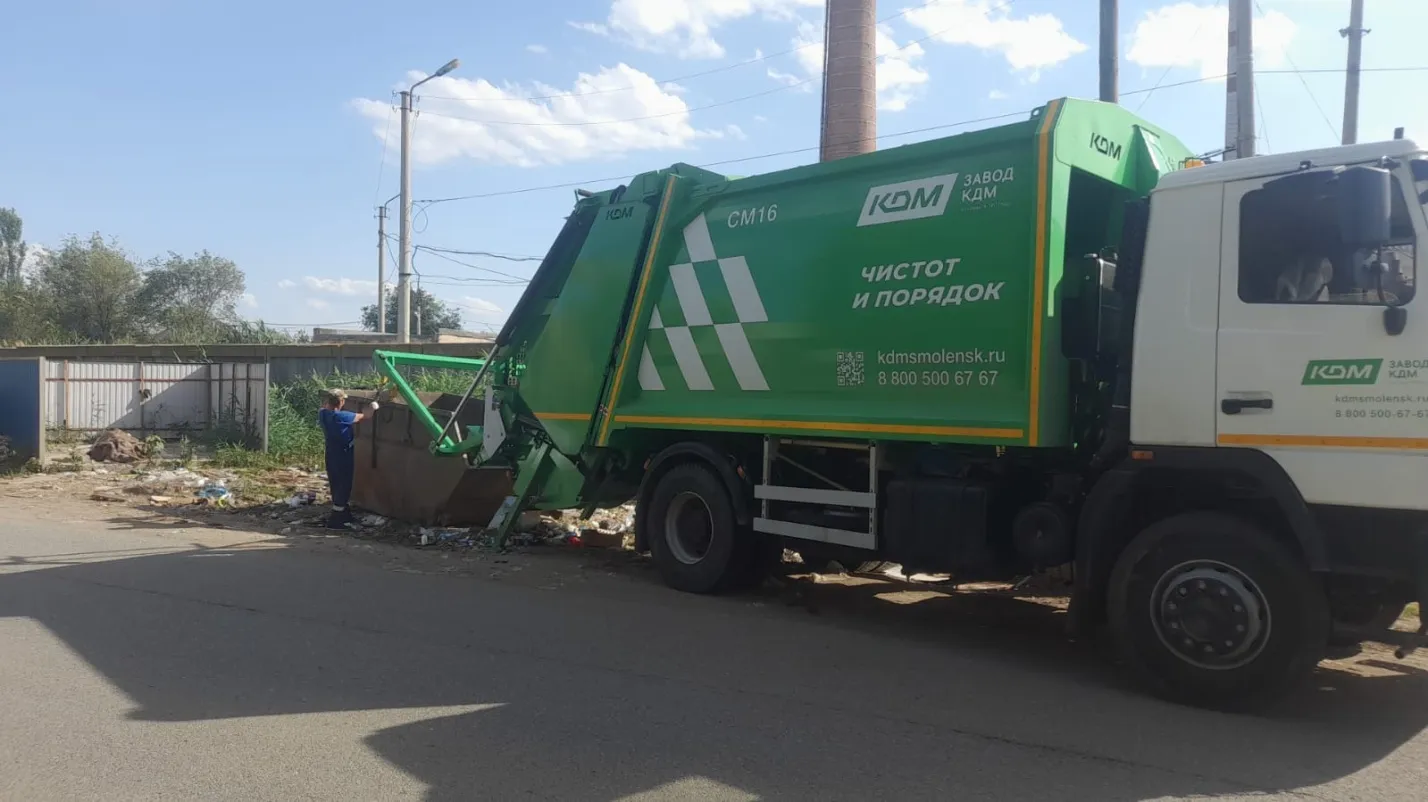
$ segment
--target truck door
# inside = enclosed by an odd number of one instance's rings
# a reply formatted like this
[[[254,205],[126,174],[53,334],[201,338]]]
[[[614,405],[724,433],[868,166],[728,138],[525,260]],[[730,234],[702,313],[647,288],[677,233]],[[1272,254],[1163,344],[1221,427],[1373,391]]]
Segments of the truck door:
[[[1428,510],[1428,303],[1415,297],[1416,278],[1425,266],[1419,243],[1428,241],[1428,229],[1411,172],[1402,167],[1393,174],[1391,245],[1375,254],[1352,250],[1343,244],[1333,202],[1311,192],[1283,192],[1266,178],[1230,183],[1225,188],[1217,359],[1217,441],[1220,446],[1261,449],[1280,462],[1309,503]],[[1408,324],[1399,334],[1391,332],[1387,305],[1403,306]]]

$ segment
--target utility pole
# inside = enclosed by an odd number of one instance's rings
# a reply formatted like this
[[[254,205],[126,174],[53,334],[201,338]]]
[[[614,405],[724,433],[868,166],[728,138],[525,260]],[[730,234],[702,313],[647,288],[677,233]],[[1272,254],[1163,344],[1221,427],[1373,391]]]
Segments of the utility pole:
[[[1351,0],[1351,17],[1349,26],[1339,32],[1348,39],[1348,55],[1346,75],[1344,120],[1342,134],[1342,144],[1347,145],[1357,144],[1362,50],[1362,39],[1370,30],[1363,28],[1364,4],[1363,0]]]
[[[410,344],[410,288],[411,266],[410,233],[411,223],[410,158],[410,117],[412,108],[412,90],[401,91],[400,134],[401,141],[400,170],[399,270],[398,287],[398,343]]]
[[[1100,5],[1100,101],[1112,103],[1119,103],[1118,78],[1118,38],[1119,0],[1101,0]]]
[[[1226,118],[1226,158],[1247,158],[1255,155],[1256,134],[1255,119],[1253,51],[1253,0],[1230,0],[1228,35],[1228,66]]]
[[[401,205],[399,235],[398,322],[398,342],[404,344],[410,343],[411,331],[411,245],[410,240],[411,218],[410,163],[410,118],[412,111],[413,94],[417,88],[428,81],[445,75],[459,66],[459,60],[452,59],[431,75],[417,82],[401,93],[401,128],[400,189]]]
[[[378,206],[378,218],[377,263],[378,267],[377,308],[377,333],[386,334],[385,323],[386,300],[385,295],[385,266],[386,234],[385,223],[387,215],[387,206]]]

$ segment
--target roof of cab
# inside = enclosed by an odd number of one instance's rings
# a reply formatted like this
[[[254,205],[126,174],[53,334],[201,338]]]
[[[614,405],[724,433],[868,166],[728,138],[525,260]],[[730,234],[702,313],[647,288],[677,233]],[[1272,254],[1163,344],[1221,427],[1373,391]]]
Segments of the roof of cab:
[[[1367,163],[1383,158],[1406,158],[1423,152],[1413,140],[1403,139],[1281,154],[1275,154],[1208,164],[1200,167],[1174,171],[1161,177],[1156,189],[1164,190],[1208,183],[1223,183],[1291,172],[1298,169],[1306,161],[1316,165],[1338,165]]]

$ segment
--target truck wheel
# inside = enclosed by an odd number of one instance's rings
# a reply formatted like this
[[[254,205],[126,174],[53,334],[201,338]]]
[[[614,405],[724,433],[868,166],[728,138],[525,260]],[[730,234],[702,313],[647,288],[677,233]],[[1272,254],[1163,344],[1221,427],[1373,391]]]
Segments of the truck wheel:
[[[664,581],[675,589],[696,593],[715,593],[748,580],[753,556],[750,552],[752,540],[737,523],[728,491],[718,476],[703,465],[690,463],[673,467],[660,478],[650,498],[648,514],[651,553]]]
[[[1269,703],[1305,680],[1324,654],[1330,626],[1326,598],[1321,587],[1299,559],[1264,530],[1241,519],[1215,513],[1191,513],[1158,522],[1137,536],[1118,560],[1109,583],[1109,617],[1114,636],[1126,660],[1157,693],[1178,702],[1221,709],[1243,709]]]

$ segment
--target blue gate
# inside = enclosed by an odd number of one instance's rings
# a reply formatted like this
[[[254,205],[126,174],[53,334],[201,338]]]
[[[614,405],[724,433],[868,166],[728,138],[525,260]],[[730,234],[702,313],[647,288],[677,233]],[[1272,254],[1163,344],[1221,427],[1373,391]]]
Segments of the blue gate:
[[[18,462],[42,456],[44,440],[42,393],[43,359],[0,359],[0,435],[8,443],[9,461]]]

